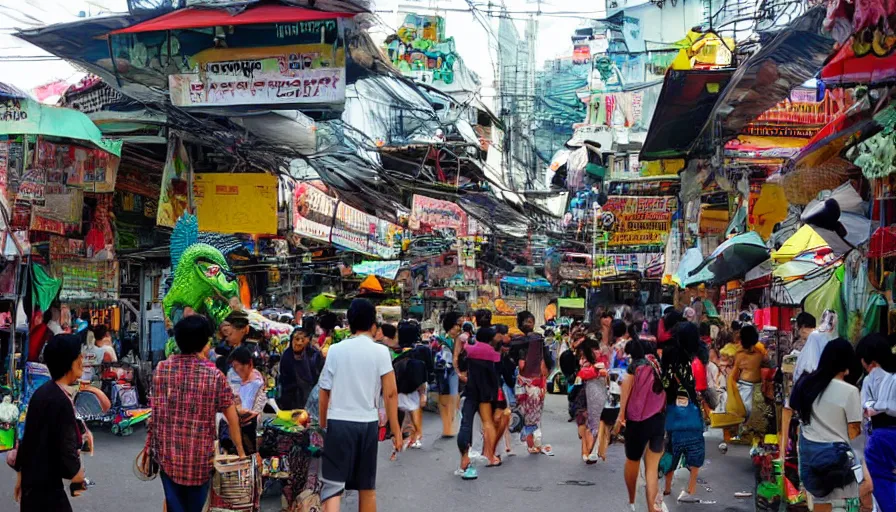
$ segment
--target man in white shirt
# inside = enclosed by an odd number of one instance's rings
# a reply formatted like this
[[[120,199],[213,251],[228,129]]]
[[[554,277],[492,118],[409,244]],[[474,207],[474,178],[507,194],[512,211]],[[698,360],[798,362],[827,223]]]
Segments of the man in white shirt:
[[[63,329],[59,321],[61,317],[61,313],[58,307],[52,307],[51,312],[52,318],[47,324],[48,329],[51,331],[54,336],[63,333]]]
[[[330,347],[319,382],[320,391],[319,402],[321,427],[326,429],[325,446],[321,470],[322,485],[321,498],[324,512],[339,512],[341,503],[341,497],[346,489],[359,491],[359,512],[376,512],[376,479],[379,418],[377,399],[382,392],[393,437],[394,451],[401,451],[403,441],[398,416],[398,398],[396,381],[388,348],[373,341],[378,329],[375,306],[367,299],[354,299],[347,312],[347,316],[353,336]]]

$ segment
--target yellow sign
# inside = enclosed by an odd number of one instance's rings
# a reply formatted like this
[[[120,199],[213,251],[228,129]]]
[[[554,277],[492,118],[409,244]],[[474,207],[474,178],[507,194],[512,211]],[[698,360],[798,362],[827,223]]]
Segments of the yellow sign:
[[[213,173],[215,174],[196,174],[194,180],[194,200],[200,230],[205,231],[232,234],[240,233],[258,235],[273,235],[277,233],[277,198],[278,182],[275,176],[267,174],[245,174]]]
[[[636,246],[664,246],[671,228],[671,219],[678,207],[678,198],[670,196],[610,196],[607,202],[603,207],[604,215],[612,216],[612,231],[609,243],[609,247]]]

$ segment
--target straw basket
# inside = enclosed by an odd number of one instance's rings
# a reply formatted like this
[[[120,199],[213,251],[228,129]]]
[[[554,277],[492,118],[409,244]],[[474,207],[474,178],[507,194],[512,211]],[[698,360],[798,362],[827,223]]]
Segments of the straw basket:
[[[261,482],[255,456],[240,460],[238,456],[222,454],[216,441],[215,447],[214,470],[211,487],[210,512],[234,512],[257,511],[259,507]]]

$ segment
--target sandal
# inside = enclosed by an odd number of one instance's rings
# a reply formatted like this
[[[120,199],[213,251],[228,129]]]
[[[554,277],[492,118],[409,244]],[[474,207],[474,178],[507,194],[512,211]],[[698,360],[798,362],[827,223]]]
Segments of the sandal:
[[[540,452],[545,455],[549,456],[553,456],[555,455],[550,445],[546,445],[541,448]]]
[[[499,467],[502,465],[502,461],[500,457],[496,457],[497,461],[497,462],[492,461],[492,462],[486,465],[485,467],[490,468],[495,467]]]

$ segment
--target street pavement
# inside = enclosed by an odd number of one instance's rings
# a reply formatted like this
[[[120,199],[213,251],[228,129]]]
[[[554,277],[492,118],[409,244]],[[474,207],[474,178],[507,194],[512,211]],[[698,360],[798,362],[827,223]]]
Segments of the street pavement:
[[[626,488],[623,479],[624,452],[621,444],[609,447],[608,461],[587,467],[582,461],[574,423],[566,423],[566,397],[550,395],[547,400],[543,423],[544,441],[554,448],[555,456],[529,455],[514,435],[514,456],[505,458],[503,466],[496,468],[479,467],[479,480],[467,482],[452,474],[460,462],[455,439],[440,439],[440,421],[436,414],[426,413],[424,449],[402,452],[394,462],[389,460],[391,444],[380,444],[378,478],[378,509],[385,512],[456,511],[482,510],[501,511],[628,511]],[[163,496],[160,481],[140,482],[132,473],[133,461],[145,440],[145,430],[139,429],[132,436],[120,438],[103,431],[96,432],[96,455],[85,460],[88,476],[97,483],[84,496],[71,500],[75,512],[107,512],[111,510],[134,512],[159,512],[162,507]],[[674,501],[687,482],[686,470],[677,472],[672,495],[664,500],[670,511],[744,512],[753,511],[753,500],[734,498],[735,491],[753,491],[753,478],[747,447],[731,446],[726,456],[718,451],[719,436],[707,434],[706,464],[699,475],[698,495],[705,503],[680,505]],[[16,510],[12,497],[15,478],[12,471],[3,463],[0,472],[0,512]],[[265,496],[262,511],[279,511],[279,496]],[[344,501],[343,510],[357,510],[357,497],[350,493]],[[646,511],[642,487],[638,492],[638,511]]]

